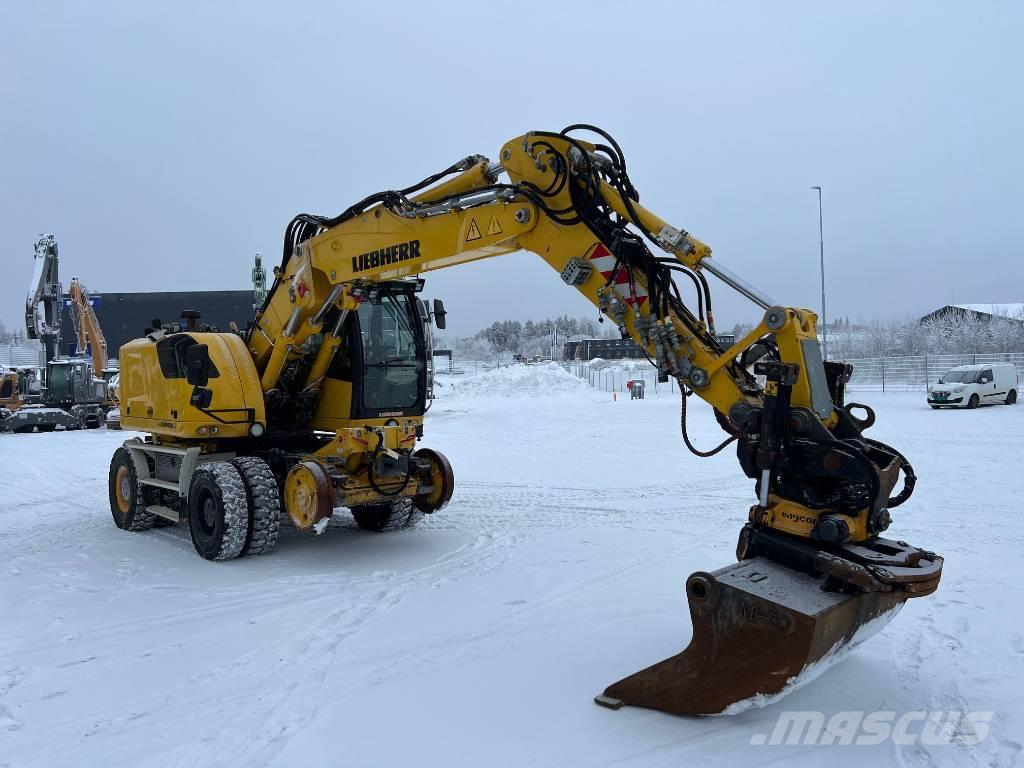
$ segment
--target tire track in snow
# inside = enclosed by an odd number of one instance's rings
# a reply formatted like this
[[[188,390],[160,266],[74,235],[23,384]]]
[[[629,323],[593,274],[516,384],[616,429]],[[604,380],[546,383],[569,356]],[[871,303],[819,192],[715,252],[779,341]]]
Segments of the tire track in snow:
[[[621,579],[636,572],[675,558],[681,553],[705,546],[705,541],[694,536],[688,541],[654,555],[645,554],[569,586],[557,589],[521,608],[473,629],[437,638],[426,651],[420,649],[402,653],[369,670],[357,678],[347,681],[347,691],[359,690],[402,675],[428,662],[451,653],[464,652],[467,645],[484,641],[500,633],[508,634],[510,630],[523,624],[531,618],[547,611],[551,608],[591,593],[608,583]],[[707,534],[718,535],[730,530],[732,526],[724,526]]]
[[[34,741],[24,744],[22,755],[43,757],[56,733],[93,737],[106,733],[117,737],[133,731],[167,727],[175,717],[173,713],[186,702],[189,709],[228,711],[234,706],[248,706],[262,697],[260,708],[265,714],[249,713],[265,726],[250,725],[236,736],[240,743],[232,747],[234,755],[265,735],[262,731],[278,732],[274,723],[282,719],[273,713],[294,709],[291,691],[322,679],[325,670],[332,667],[344,641],[356,633],[365,622],[380,611],[395,607],[411,591],[431,584],[440,570],[456,578],[471,577],[500,564],[496,557],[516,544],[511,536],[479,534],[476,540],[440,557],[436,562],[397,577],[393,572],[377,572],[365,578],[346,580],[340,575],[336,584],[349,596],[344,605],[322,613],[299,634],[290,636],[272,654],[278,660],[268,667],[260,664],[270,649],[260,646],[243,653],[214,671],[153,696],[140,698],[103,712],[98,722],[94,712],[48,723]],[[188,642],[178,643],[173,650],[187,650],[232,634],[232,629],[257,621],[281,619],[275,613],[304,617],[315,613],[318,607],[338,602],[339,596],[335,591],[310,597],[305,582],[281,590],[280,598],[264,607],[268,610],[246,619],[190,635]],[[172,626],[184,616],[206,616],[217,611],[215,605],[208,611],[179,611],[157,617],[160,626]],[[102,660],[95,657],[81,659],[93,670],[123,665],[124,656],[114,653]],[[260,599],[234,601],[237,608],[260,607]],[[155,626],[146,618],[133,627],[140,632]],[[260,675],[251,675],[253,669],[263,669]],[[245,681],[241,688],[236,684],[240,678]],[[107,626],[106,631],[116,630],[117,626]],[[397,535],[417,535],[411,532]]]
[[[914,709],[941,713],[989,711],[983,702],[972,701],[964,694],[954,678],[926,679],[924,672],[936,658],[949,657],[964,679],[968,679],[976,672],[960,662],[969,626],[963,614],[954,620],[951,633],[940,628],[938,619],[947,616],[948,603],[963,604],[957,599],[943,598],[940,592],[938,598],[929,602],[916,627],[906,627],[897,642],[896,673],[906,688],[925,694],[925,701],[915,700]],[[895,762],[904,768],[945,764],[948,750],[956,749],[956,765],[970,765],[979,768],[1008,768],[1015,765],[1024,745],[1006,734],[1006,717],[997,711],[990,722],[988,735],[978,745],[965,746],[956,739],[971,738],[973,726],[964,723],[957,727],[957,736],[952,746],[928,747],[920,737],[907,744],[893,745]],[[946,589],[956,594],[967,592],[963,586],[951,586]],[[942,749],[936,755],[933,749]]]

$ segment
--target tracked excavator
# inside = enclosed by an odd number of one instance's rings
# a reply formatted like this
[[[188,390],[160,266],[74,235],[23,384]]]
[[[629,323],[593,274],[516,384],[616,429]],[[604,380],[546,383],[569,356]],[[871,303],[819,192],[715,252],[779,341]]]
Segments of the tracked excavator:
[[[282,260],[261,310],[245,333],[212,333],[196,321],[190,330],[157,329],[121,348],[120,393],[123,425],[150,434],[129,440],[112,457],[109,476],[111,511],[118,527],[139,532],[159,521],[187,522],[195,548],[202,557],[221,560],[270,552],[283,520],[300,530],[321,529],[337,507],[348,507],[361,528],[378,531],[398,529],[445,507],[454,492],[453,468],[439,451],[415,448],[424,430],[427,308],[417,297],[424,273],[522,250],[532,251],[645,351],[661,378],[679,382],[683,442],[698,455],[686,430],[686,402],[695,395],[710,404],[726,436],[716,451],[733,442],[741,469],[753,482],[753,503],[739,534],[736,564],[691,574],[685,587],[693,623],[692,641],[684,651],[609,686],[595,701],[610,708],[632,705],[683,715],[735,712],[744,702],[779,695],[892,618],[907,599],[935,591],[944,561],[936,554],[882,535],[891,525],[890,511],[910,498],[916,480],[911,465],[896,449],[864,435],[876,417],[869,406],[844,402],[850,366],[821,359],[814,311],[779,304],[727,269],[698,238],[641,205],[618,143],[593,126],[575,125],[558,132],[533,131],[501,146],[496,162],[474,154],[410,187],[369,195],[334,217],[300,214],[286,228]],[[726,349],[715,339],[710,276],[749,299],[761,312],[755,328]]]

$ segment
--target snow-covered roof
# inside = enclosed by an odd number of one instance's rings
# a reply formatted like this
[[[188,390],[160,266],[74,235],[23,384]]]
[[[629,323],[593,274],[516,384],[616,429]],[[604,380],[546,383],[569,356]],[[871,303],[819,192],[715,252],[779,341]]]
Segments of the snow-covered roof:
[[[1024,319],[1024,302],[1019,302],[1015,303],[991,304],[954,304],[955,307],[976,312],[988,314],[995,316],[1016,319]]]

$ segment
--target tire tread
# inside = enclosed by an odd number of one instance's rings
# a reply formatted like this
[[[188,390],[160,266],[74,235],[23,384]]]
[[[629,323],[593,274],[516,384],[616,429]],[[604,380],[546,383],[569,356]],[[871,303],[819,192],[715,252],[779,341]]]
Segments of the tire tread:
[[[423,518],[424,513],[413,505],[413,500],[407,497],[390,502],[353,507],[351,511],[360,529],[375,532],[390,532],[414,527]]]
[[[151,529],[155,524],[157,516],[147,511],[147,496],[149,491],[138,479],[134,463],[129,451],[123,447],[119,447],[115,452],[112,458],[108,479],[108,492],[111,509],[116,524],[123,530],[134,532],[139,532]],[[125,515],[123,521],[118,521],[115,511],[116,501],[114,485],[117,468],[123,464],[128,468],[130,478],[134,486],[134,505]]]
[[[220,561],[239,557],[246,542],[249,526],[249,504],[244,484],[239,470],[229,461],[217,461],[200,465],[193,474],[192,483],[206,475],[211,480],[223,515],[223,531],[215,550],[205,554],[196,547],[197,551],[208,559]],[[191,491],[190,493],[190,517],[191,515]]]
[[[237,469],[246,488],[249,503],[250,521],[249,533],[242,551],[243,556],[267,554],[273,550],[279,537],[281,517],[280,495],[278,483],[269,466],[264,460],[253,456],[237,457],[231,462]]]

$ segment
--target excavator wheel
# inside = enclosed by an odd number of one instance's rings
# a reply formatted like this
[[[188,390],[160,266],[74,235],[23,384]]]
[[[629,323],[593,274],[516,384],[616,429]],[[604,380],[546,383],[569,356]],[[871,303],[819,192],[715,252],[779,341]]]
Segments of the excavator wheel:
[[[280,528],[281,508],[280,492],[276,479],[266,461],[256,457],[248,456],[236,458],[231,462],[239,472],[246,492],[250,517],[248,535],[242,551],[243,556],[266,554],[272,551],[277,542]]]
[[[424,513],[413,505],[412,499],[402,498],[388,503],[353,507],[351,511],[359,528],[366,531],[379,532],[389,532],[414,527],[422,518]]]
[[[248,537],[249,525],[249,507],[245,487],[239,471],[231,462],[218,462],[204,463],[193,472],[188,495],[188,516],[191,539],[198,554],[209,560],[224,560],[236,558],[241,554]]]
[[[431,491],[424,495],[414,497],[413,504],[421,511],[428,514],[441,510],[448,504],[453,495],[455,482],[453,470],[449,461],[443,453],[430,449],[422,449],[414,452],[414,458],[425,460],[430,468]]]
[[[157,517],[145,509],[151,501],[149,489],[139,483],[133,461],[128,451],[124,447],[116,449],[110,464],[108,483],[108,492],[111,511],[113,519],[118,528],[135,532],[147,530],[153,527]]]

